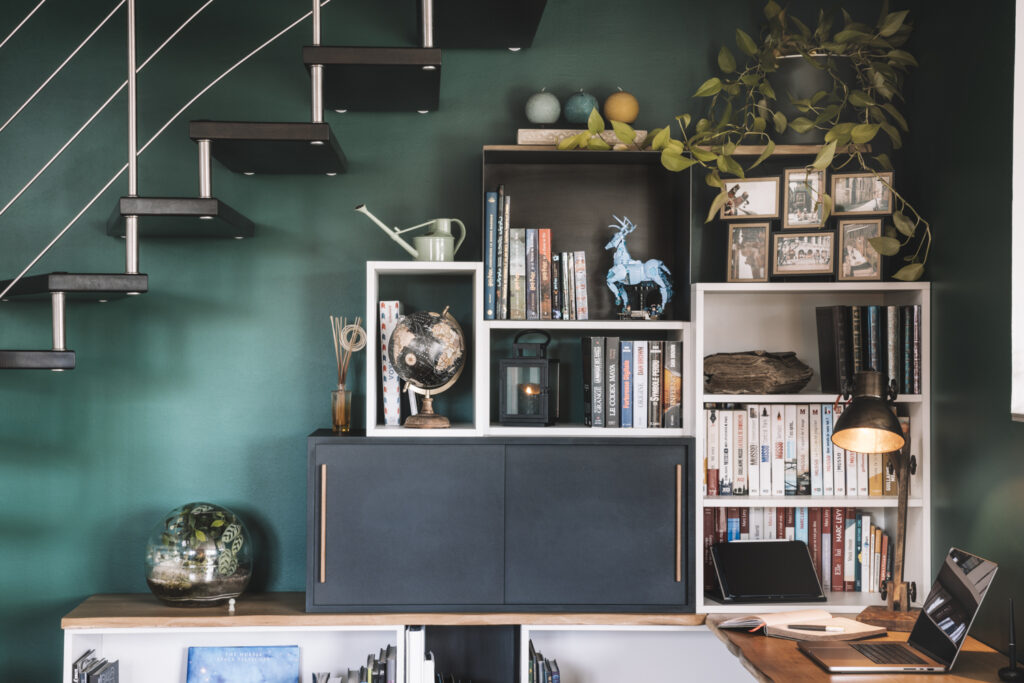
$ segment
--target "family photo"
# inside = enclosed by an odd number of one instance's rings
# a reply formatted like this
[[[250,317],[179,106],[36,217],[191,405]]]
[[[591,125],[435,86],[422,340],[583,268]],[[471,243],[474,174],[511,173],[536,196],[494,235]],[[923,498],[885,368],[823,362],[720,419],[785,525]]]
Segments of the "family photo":
[[[786,169],[785,174],[785,206],[783,216],[783,228],[803,228],[822,227],[824,223],[824,206],[821,200],[821,196],[824,190],[825,180],[824,171],[819,170],[795,169]]]
[[[871,245],[869,240],[881,236],[881,219],[855,221],[849,220],[839,222],[839,244],[842,257],[838,279],[848,281],[881,279],[881,256]]]
[[[727,282],[766,282],[768,278],[768,255],[767,248],[769,228],[769,223],[758,223],[754,224],[730,224],[729,229],[729,249],[727,275]]]

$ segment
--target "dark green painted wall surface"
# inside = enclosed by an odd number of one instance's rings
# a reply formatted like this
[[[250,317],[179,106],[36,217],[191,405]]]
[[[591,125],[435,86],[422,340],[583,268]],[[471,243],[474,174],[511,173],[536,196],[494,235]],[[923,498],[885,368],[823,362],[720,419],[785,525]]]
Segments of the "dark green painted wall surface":
[[[59,617],[93,592],[145,592],[141,553],[148,531],[164,511],[189,500],[210,500],[232,507],[247,520],[258,545],[257,590],[301,590],[305,580],[305,435],[327,423],[333,364],[327,316],[363,314],[365,260],[406,258],[404,253],[351,207],[363,202],[391,225],[409,225],[441,215],[465,219],[473,234],[459,257],[479,258],[480,146],[513,142],[524,98],[543,86],[563,96],[583,87],[601,98],[620,85],[641,100],[640,127],[656,127],[692,105],[688,96],[706,76],[720,42],[732,40],[733,26],[755,24],[760,3],[743,0],[709,3],[644,0],[628,3],[551,0],[532,49],[515,54],[504,51],[444,51],[440,112],[417,114],[326,114],[350,161],[350,173],[336,177],[238,177],[214,165],[214,193],[257,222],[255,240],[143,242],[140,264],[150,276],[150,294],[106,305],[71,305],[68,314],[68,344],[78,352],[78,369],[70,374],[7,372],[0,375],[0,669],[9,680],[56,678],[61,664]],[[968,140],[958,138],[947,156],[935,159],[948,88],[925,64],[914,99],[916,153],[942,192],[927,192],[938,235],[974,235],[966,245],[945,238],[935,252],[936,396],[935,547],[956,543],[1003,561],[1001,596],[1022,568],[1020,431],[1007,422],[1008,311],[993,294],[1008,289],[1008,252],[989,248],[991,231],[1008,240],[1009,145],[1009,68],[992,68],[989,83],[965,64],[960,78],[977,91],[957,105],[956,117],[980,115],[971,103],[978,98],[995,105],[989,154],[997,169],[979,175]],[[308,81],[298,51],[310,38],[307,21],[239,68],[194,105],[141,156],[140,193],[184,196],[196,193],[195,146],[187,137],[187,119],[308,120]],[[217,0],[139,76],[140,140],[146,141],[184,102],[245,54],[308,10],[306,2]],[[0,274],[17,273],[125,162],[125,104],[122,96],[0,221]],[[12,196],[123,79],[123,12],[0,137],[0,200]],[[7,118],[115,2],[51,0],[0,53],[0,118]],[[324,8],[325,44],[412,45],[416,6],[406,1],[335,3]],[[123,178],[90,209],[36,270],[117,271],[124,267],[122,243],[104,236],[104,220],[127,184]],[[47,305],[0,304],[0,348],[40,348],[50,343]],[[139,4],[139,53],[144,57],[201,2]],[[920,22],[919,49],[944,65],[952,14],[936,12]],[[1003,22],[977,17],[978,30],[994,31],[993,55],[1011,56],[1009,10]],[[36,0],[8,0],[0,13],[0,35],[6,35]],[[992,435],[982,449],[965,445],[981,424]],[[974,212],[993,182],[1001,190]],[[352,379],[361,392],[364,370],[359,363]],[[983,625],[990,633],[995,615],[990,605]]]

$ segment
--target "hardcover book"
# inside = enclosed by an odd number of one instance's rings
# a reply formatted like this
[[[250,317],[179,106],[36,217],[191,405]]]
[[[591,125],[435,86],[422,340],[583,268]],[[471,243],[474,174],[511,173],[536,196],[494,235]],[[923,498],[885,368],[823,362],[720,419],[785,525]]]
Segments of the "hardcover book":
[[[662,423],[664,427],[675,428],[682,428],[682,341],[668,341],[664,343],[663,358],[663,367],[662,390],[663,395],[662,406],[663,416]]]
[[[771,482],[771,496],[785,496],[785,430],[784,407],[780,404],[774,404],[772,408],[771,427],[772,451]]]
[[[513,320],[526,320],[526,269],[527,265],[526,246],[526,230],[521,228],[509,229],[509,271],[510,277],[509,288],[509,317]]]
[[[768,404],[762,404],[759,409],[758,428],[759,434],[758,441],[760,464],[760,496],[767,496],[774,495],[772,491],[773,482],[772,477],[772,438],[771,434],[772,420]]]
[[[299,646],[242,646],[240,647],[189,647],[186,683],[251,683],[258,681],[265,683],[299,683]]]
[[[885,306],[885,351],[886,355],[885,372],[888,382],[895,381],[898,390],[900,375],[899,350],[900,346],[899,337],[900,328],[899,307],[894,305]]]
[[[821,404],[810,404],[809,409],[809,435],[811,492],[812,496],[823,496],[823,453]]]
[[[705,411],[705,442],[706,482],[706,496],[719,496],[719,440],[718,413],[717,408],[711,407]]]
[[[625,340],[620,342],[620,362],[619,385],[620,389],[619,404],[619,410],[620,426],[625,427],[633,427],[633,378],[634,374],[633,365],[633,345],[632,341]]]
[[[734,472],[732,494],[739,496],[746,496],[748,492],[747,483],[747,470],[746,465],[748,460],[746,414],[745,410],[732,410],[733,434],[732,444]]]
[[[585,251],[575,251],[573,260],[575,277],[576,309],[576,320],[589,320],[588,305],[587,276]]]
[[[606,362],[605,367],[606,379],[605,404],[606,408],[605,427],[616,428],[620,426],[619,404],[620,400],[619,375],[620,369],[619,355],[620,351],[620,337],[606,337],[605,351],[606,355]]]
[[[755,404],[747,406],[747,468],[748,490],[750,496],[760,496],[760,479],[759,406]]]
[[[845,382],[852,382],[851,335],[850,307],[845,306],[816,307],[816,317],[819,357],[819,368],[823,394],[841,394]]]
[[[552,299],[551,264],[552,255],[551,250],[551,229],[542,227],[538,232],[538,254],[540,313],[540,320],[553,320]]]
[[[551,284],[551,295],[552,319],[557,320],[563,319],[563,299],[561,269],[561,255],[558,253],[553,253],[551,257],[551,272],[550,276]]]
[[[526,320],[540,320],[539,305],[539,264],[538,233],[537,229],[529,228],[526,232]]]
[[[733,410],[724,409],[718,411],[719,423],[719,496],[732,495],[733,472],[732,453],[733,427],[732,421]]]
[[[592,375],[593,369],[593,342],[592,337],[581,337],[581,365],[583,380],[583,392],[584,426],[593,426],[592,416],[593,414],[593,396],[592,398],[593,379]]]
[[[833,591],[841,592],[845,590],[845,531],[846,525],[845,508],[837,507],[833,508],[831,536],[832,540],[831,587]]]
[[[592,370],[592,387],[591,391],[592,403],[592,415],[593,427],[605,428],[606,400],[606,378],[604,369],[605,337],[592,337],[592,350],[591,354]]]
[[[823,486],[823,496],[835,496],[834,477],[834,461],[833,446],[831,439],[833,431],[833,406],[829,404],[821,404],[822,458]]]
[[[864,307],[866,321],[867,369],[885,373],[886,369],[883,364],[882,332],[879,305],[869,305]]]
[[[797,416],[796,431],[797,495],[811,495],[810,451],[809,446],[809,405],[796,405]]]
[[[387,349],[391,335],[397,324],[402,308],[401,301],[379,301],[379,322],[380,352],[382,379],[382,398],[385,426],[399,426],[401,422],[401,384],[398,376],[388,357]]]
[[[865,356],[864,352],[865,348],[865,329],[866,325],[863,320],[862,307],[856,305],[851,307],[851,363],[853,375],[867,369]]]
[[[504,185],[499,185],[498,190],[497,215],[497,237],[498,245],[496,263],[496,284],[497,290],[496,295],[497,319],[507,320],[509,316],[509,286],[510,282],[509,261],[510,236],[505,209],[507,205]]]
[[[648,375],[649,379],[648,386],[648,421],[647,426],[653,428],[660,428],[662,424],[662,408],[661,404],[662,388],[663,341],[650,341],[648,347]]]
[[[497,226],[497,191],[487,191],[485,195],[485,291],[485,320],[495,320],[496,284],[495,276],[496,272]]]
[[[573,256],[571,252],[561,252],[562,276],[563,304],[563,320],[572,320],[576,319],[575,310],[575,279],[573,261]]]
[[[784,406],[785,422],[785,463],[784,486],[786,496],[797,495],[797,479],[798,475],[797,468],[797,405],[788,404]]]
[[[647,428],[648,418],[647,414],[648,367],[648,342],[643,340],[633,342],[633,413],[632,428]]]

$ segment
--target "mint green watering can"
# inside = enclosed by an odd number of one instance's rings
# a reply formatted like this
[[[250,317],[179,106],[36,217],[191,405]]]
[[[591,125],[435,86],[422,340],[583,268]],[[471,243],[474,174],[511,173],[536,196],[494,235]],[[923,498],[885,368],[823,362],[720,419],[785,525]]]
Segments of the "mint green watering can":
[[[454,260],[454,255],[464,241],[466,233],[465,225],[459,220],[452,218],[438,218],[400,230],[391,228],[374,216],[363,203],[354,209],[366,215],[416,260],[441,262]],[[431,226],[426,234],[413,237],[413,246],[398,235],[426,226]],[[452,223],[458,225],[460,233],[457,243],[452,232]]]

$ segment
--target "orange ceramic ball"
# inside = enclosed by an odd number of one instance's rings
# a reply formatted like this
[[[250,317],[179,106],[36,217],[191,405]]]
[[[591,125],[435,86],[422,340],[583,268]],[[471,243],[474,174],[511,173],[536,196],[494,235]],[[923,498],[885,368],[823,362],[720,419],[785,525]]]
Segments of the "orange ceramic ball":
[[[637,100],[632,94],[623,91],[619,91],[609,96],[605,101],[603,110],[605,118],[629,124],[633,123],[637,118],[639,111],[639,105]]]

